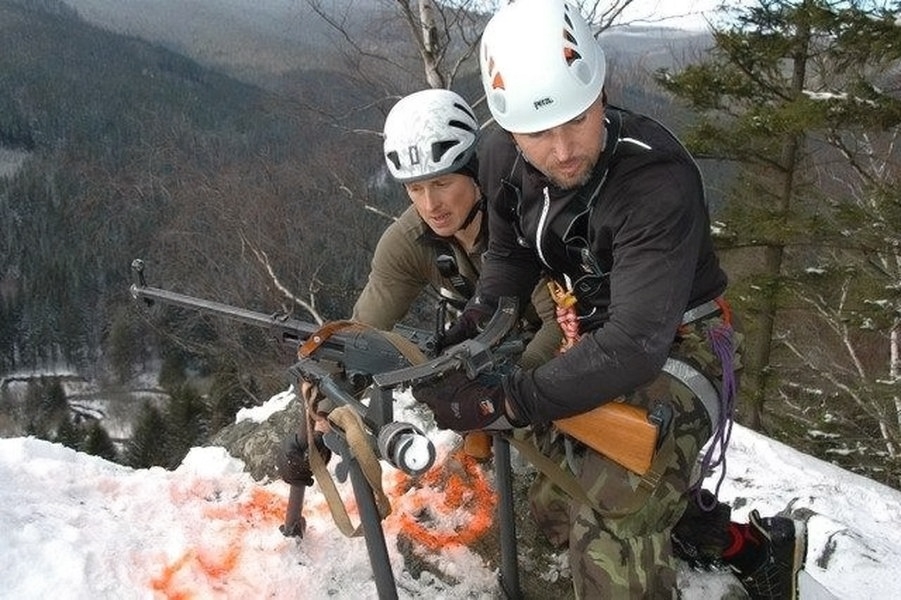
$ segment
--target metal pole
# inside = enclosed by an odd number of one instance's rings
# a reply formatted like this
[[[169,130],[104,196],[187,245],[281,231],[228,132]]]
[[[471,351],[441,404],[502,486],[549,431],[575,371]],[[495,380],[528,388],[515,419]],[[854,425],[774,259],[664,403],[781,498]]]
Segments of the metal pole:
[[[282,534],[288,537],[303,537],[306,524],[305,519],[302,514],[306,486],[300,485],[291,485],[284,523],[280,529]]]
[[[373,572],[378,594],[379,600],[396,600],[398,596],[379,514],[373,493],[358,462],[352,457],[347,457],[350,478],[360,513],[360,517],[370,562]]]
[[[493,449],[498,497],[498,517],[500,534],[501,568],[499,579],[501,587],[506,597],[512,600],[518,600],[522,598],[520,586],[517,556],[517,546],[515,524],[511,458],[509,441],[501,435],[494,435]]]

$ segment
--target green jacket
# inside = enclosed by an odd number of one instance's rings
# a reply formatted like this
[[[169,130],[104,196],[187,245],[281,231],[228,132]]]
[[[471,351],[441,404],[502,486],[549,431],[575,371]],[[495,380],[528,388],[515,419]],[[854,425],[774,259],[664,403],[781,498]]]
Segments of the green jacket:
[[[454,287],[451,281],[440,273],[437,265],[434,238],[412,205],[383,232],[373,255],[368,282],[355,304],[352,316],[354,320],[388,331],[404,318],[419,295],[429,286],[443,296],[465,301]],[[533,291],[531,307],[525,313],[526,326],[536,333],[525,350],[520,363],[525,368],[533,368],[548,361],[556,352],[563,335],[556,321],[554,305],[546,286],[546,280],[541,280]],[[454,240],[450,242],[460,274],[475,283],[481,267],[481,257],[487,246],[484,235],[468,255]],[[488,229],[483,223],[483,232]]]

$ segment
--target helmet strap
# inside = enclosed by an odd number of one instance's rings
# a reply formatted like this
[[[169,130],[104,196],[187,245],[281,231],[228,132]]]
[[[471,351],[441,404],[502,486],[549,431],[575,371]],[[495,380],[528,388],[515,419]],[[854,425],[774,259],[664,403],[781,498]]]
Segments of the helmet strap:
[[[483,195],[479,191],[479,199],[476,201],[459,229],[462,230],[466,229],[473,221],[480,211],[482,211],[485,205],[485,199]]]

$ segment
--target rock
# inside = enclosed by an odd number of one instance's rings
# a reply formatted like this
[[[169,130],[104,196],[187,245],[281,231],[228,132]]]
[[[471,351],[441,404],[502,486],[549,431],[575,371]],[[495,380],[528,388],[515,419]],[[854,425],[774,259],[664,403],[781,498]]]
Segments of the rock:
[[[244,461],[246,469],[256,481],[262,481],[268,479],[273,480],[279,478],[276,466],[276,458],[284,439],[298,427],[300,411],[297,398],[293,398],[284,409],[273,413],[263,423],[248,419],[223,428],[210,439],[209,445],[224,447],[231,455]]]

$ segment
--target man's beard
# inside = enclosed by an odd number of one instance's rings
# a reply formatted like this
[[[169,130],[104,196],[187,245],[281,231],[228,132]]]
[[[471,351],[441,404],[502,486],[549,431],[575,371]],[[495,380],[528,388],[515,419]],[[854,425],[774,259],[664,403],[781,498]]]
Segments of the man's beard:
[[[568,191],[582,187],[590,180],[590,174],[587,174],[576,179],[561,180],[557,178],[551,178],[552,183],[559,189],[563,191]]]
[[[591,167],[571,177],[563,179],[563,178],[545,173],[545,176],[552,182],[554,186],[563,191],[567,191],[581,187],[585,185],[590,181],[594,165],[593,163]]]
[[[603,145],[597,150],[597,154],[589,157],[583,165],[583,170],[579,171],[572,175],[550,174],[545,172],[545,176],[552,182],[554,186],[563,191],[568,191],[577,189],[589,183],[595,170],[600,162]]]

